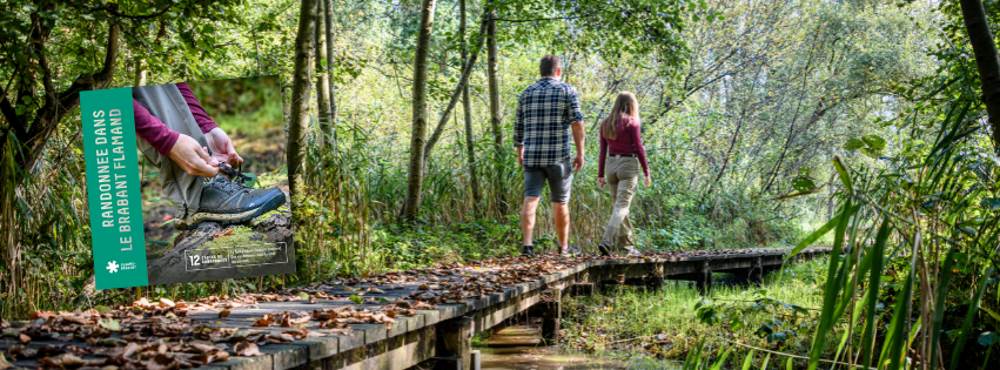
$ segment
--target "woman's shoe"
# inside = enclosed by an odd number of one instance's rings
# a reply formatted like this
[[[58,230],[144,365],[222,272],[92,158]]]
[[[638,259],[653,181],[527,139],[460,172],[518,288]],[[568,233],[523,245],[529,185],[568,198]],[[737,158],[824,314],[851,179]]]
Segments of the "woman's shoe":
[[[581,253],[580,249],[576,246],[575,245],[571,245],[564,248],[562,248],[561,251],[560,255],[563,257],[574,257],[580,255]]]

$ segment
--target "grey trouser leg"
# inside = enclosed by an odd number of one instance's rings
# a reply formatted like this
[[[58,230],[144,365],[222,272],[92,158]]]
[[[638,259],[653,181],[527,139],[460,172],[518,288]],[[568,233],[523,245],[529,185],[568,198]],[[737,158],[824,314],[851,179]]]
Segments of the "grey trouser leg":
[[[203,146],[207,146],[207,142],[184,99],[174,84],[138,87],[133,88],[133,96],[170,129],[184,135],[190,136],[199,142]],[[166,196],[182,205],[186,216],[198,211],[199,207],[204,179],[197,176],[189,175],[168,157],[159,153],[152,145],[140,139],[139,147],[147,159],[159,167],[163,187],[162,191]]]
[[[609,247],[613,246],[621,248],[632,244],[631,227],[628,217],[630,204],[636,189],[641,168],[636,158],[628,157],[608,157],[606,163],[606,178],[609,185],[612,198],[613,210],[610,218],[605,228],[601,243]]]

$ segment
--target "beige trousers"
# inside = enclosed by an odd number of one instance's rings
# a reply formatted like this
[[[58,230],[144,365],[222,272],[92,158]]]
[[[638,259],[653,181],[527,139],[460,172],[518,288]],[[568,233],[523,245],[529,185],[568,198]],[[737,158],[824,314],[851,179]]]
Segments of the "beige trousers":
[[[152,114],[158,118],[169,128],[174,131],[191,137],[198,141],[203,146],[207,146],[207,142],[192,114],[183,96],[174,84],[137,87],[133,87],[133,97],[146,107]],[[147,159],[159,167],[163,194],[183,207],[185,217],[198,211],[204,179],[200,177],[189,175],[168,157],[159,153],[154,147],[140,138],[138,142],[139,148]]]
[[[609,247],[622,248],[633,245],[632,228],[628,218],[630,203],[635,193],[642,170],[638,159],[634,157],[619,157],[609,156],[606,161],[605,176],[611,194],[613,209],[609,220],[605,228],[601,244]]]

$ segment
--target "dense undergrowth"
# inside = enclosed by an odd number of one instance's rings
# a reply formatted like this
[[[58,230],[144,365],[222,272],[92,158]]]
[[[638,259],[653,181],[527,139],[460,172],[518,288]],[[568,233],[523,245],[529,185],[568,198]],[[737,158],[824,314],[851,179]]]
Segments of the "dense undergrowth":
[[[706,358],[718,358],[722,353],[730,352],[728,368],[736,368],[747,353],[755,347],[759,355],[754,361],[754,369],[763,365],[764,353],[761,349],[799,355],[808,351],[823,297],[822,293],[825,277],[822,273],[826,258],[821,258],[791,265],[766,276],[763,284],[758,287],[738,285],[717,285],[706,295],[701,295],[690,282],[669,281],[659,290],[623,287],[608,294],[566,299],[563,323],[565,331],[564,345],[571,349],[629,360],[646,357],[655,359],[682,361],[697,350]],[[780,357],[776,355],[772,367]]]
[[[723,339],[804,357],[792,365],[817,368],[821,359],[885,368],[996,368],[1000,343],[1000,299],[997,244],[1000,239],[1000,167],[969,43],[959,2],[721,1],[674,9],[685,18],[662,37],[684,41],[681,49],[660,50],[662,43],[634,37],[616,44],[604,31],[622,12],[575,14],[563,9],[548,9],[566,22],[499,22],[498,88],[488,87],[486,66],[474,67],[471,78],[471,139],[482,197],[473,198],[462,119],[448,120],[436,150],[427,157],[419,217],[406,225],[398,220],[407,184],[411,110],[410,81],[418,2],[338,1],[333,80],[338,89],[335,149],[308,140],[304,186],[295,198],[298,273],[284,276],[94,292],[78,118],[72,107],[31,155],[41,160],[21,167],[23,148],[13,124],[6,121],[0,146],[0,253],[0,318],[25,318],[31,311],[120,304],[145,296],[181,298],[234,294],[308,284],[343,275],[363,275],[513,254],[519,246],[518,214],[522,178],[509,141],[517,93],[537,79],[537,58],[546,53],[559,53],[567,60],[565,79],[578,89],[588,129],[588,164],[575,177],[571,242],[591,253],[610,209],[608,195],[596,185],[597,142],[593,124],[605,115],[615,93],[628,89],[638,95],[654,185],[639,190],[631,212],[640,249],[648,251],[806,245],[822,239],[835,247],[825,266],[816,261],[787,269],[761,291],[719,287],[707,302],[679,286],[651,295],[625,291],[616,302],[603,298],[575,307],[579,320],[606,319],[606,336],[571,336],[576,346],[593,350],[640,349],[652,356],[734,362],[750,352],[726,351]],[[269,114],[285,102],[295,54],[291,49],[299,18],[294,1],[246,1],[201,9],[186,1],[161,16],[157,33],[138,20],[125,22],[101,8],[84,9],[51,1],[45,10],[28,2],[0,15],[6,25],[0,74],[20,91],[5,90],[25,119],[39,115],[49,87],[31,76],[47,76],[57,88],[71,84],[77,74],[99,70],[101,56],[108,23],[125,27],[121,54],[110,84],[125,87],[149,73],[152,83],[278,74],[281,95],[270,97]],[[443,1],[430,49],[429,116],[437,119],[456,81],[457,41],[475,34],[459,34],[453,13],[456,1]],[[221,104],[210,107],[223,123],[240,127],[238,136],[275,135],[289,116],[266,130]],[[534,18],[512,0],[469,3],[474,19],[493,3],[507,19]],[[40,21],[62,31],[44,53],[26,53]],[[535,243],[548,249],[553,245],[549,209],[543,201]],[[996,23],[1000,9],[989,1],[984,23]],[[490,93],[501,97],[495,118],[488,111]],[[565,3],[606,8],[600,0]],[[683,332],[667,329],[666,321],[681,321]],[[275,141],[268,149],[280,154],[285,143]],[[760,350],[749,363],[763,364]],[[181,60],[156,57],[177,53]]]

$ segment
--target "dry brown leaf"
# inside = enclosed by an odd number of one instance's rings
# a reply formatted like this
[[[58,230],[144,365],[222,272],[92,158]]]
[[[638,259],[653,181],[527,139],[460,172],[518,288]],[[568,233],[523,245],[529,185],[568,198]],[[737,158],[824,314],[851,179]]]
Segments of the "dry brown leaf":
[[[54,316],[54,313],[50,311],[35,311],[30,316],[32,320],[39,319],[47,319]]]
[[[253,325],[255,327],[265,327],[270,326],[273,322],[274,321],[273,317],[269,314],[264,314],[261,318],[255,321]]]
[[[260,355],[261,353],[259,350],[258,346],[254,343],[247,341],[241,341],[234,346],[234,351],[237,356],[245,356],[247,357]]]
[[[176,306],[175,302],[167,298],[160,298],[159,300],[159,304],[161,308],[172,308]]]
[[[227,317],[231,314],[231,310],[229,308],[225,308],[218,313],[218,318],[223,319]]]
[[[193,341],[188,343],[190,347],[198,352],[203,353],[210,353],[219,350],[219,348],[209,343],[198,341]]]
[[[39,360],[39,364],[44,367],[67,368],[72,368],[84,365],[84,361],[79,357],[71,353],[65,353],[61,355],[50,357],[44,357]]]

